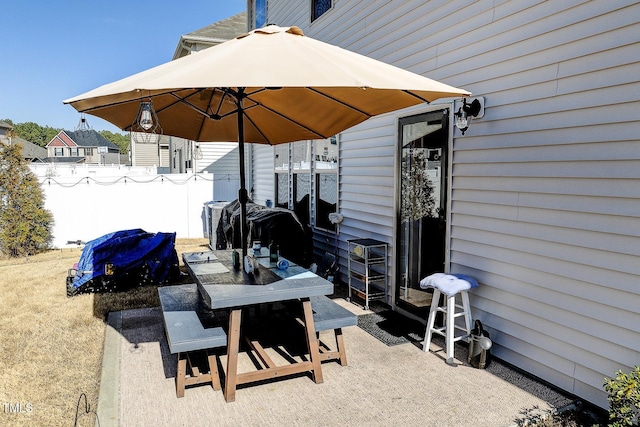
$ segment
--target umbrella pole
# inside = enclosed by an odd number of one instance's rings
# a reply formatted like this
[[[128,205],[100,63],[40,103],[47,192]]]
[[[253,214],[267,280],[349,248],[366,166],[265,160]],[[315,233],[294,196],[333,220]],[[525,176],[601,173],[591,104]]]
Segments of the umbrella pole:
[[[238,195],[241,209],[240,216],[241,245],[242,249],[242,259],[247,256],[247,245],[248,233],[246,220],[247,214],[246,206],[248,198],[246,187],[245,172],[244,138],[243,109],[244,88],[239,88],[236,95],[238,110],[237,116],[238,118],[238,138],[240,181],[240,187]]]

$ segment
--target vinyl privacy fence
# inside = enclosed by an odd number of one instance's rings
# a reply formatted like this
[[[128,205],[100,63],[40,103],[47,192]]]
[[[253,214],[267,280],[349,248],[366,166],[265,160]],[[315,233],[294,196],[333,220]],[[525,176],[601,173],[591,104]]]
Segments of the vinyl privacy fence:
[[[207,211],[206,207],[214,198],[214,175],[210,174],[122,175],[118,176],[108,176],[96,174],[77,174],[69,176],[40,176],[39,179],[46,197],[45,207],[52,212],[55,222],[53,229],[53,246],[59,248],[79,240],[85,242],[117,230],[141,228],[149,232],[176,232],[178,238],[195,238],[208,237]]]

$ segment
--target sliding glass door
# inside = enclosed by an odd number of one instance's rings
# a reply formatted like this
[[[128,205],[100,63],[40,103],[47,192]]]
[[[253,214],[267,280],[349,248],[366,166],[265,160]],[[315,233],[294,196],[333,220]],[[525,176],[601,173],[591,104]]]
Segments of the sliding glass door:
[[[401,119],[399,130],[399,158],[398,190],[399,210],[397,214],[397,247],[395,264],[397,273],[395,292],[395,305],[402,309],[425,319],[431,302],[431,293],[421,289],[419,285],[420,280],[431,273],[444,271],[445,254],[446,220],[448,117],[448,110],[440,110]]]

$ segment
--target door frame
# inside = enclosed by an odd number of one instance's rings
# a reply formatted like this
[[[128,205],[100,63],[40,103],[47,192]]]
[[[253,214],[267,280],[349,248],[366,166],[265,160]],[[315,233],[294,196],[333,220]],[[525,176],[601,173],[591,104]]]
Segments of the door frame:
[[[445,149],[446,153],[447,172],[446,193],[446,204],[445,251],[444,272],[448,272],[450,268],[450,246],[451,218],[452,168],[454,125],[454,102],[431,103],[428,107],[395,116],[396,123],[394,159],[394,193],[393,244],[391,252],[391,261],[390,276],[391,280],[390,303],[392,309],[407,317],[417,320],[425,324],[427,319],[416,315],[399,306],[396,300],[396,288],[401,285],[398,279],[398,259],[399,255],[398,238],[399,229],[400,203],[398,195],[400,190],[399,185],[401,171],[400,158],[401,151],[398,146],[400,138],[401,127],[400,123],[401,119],[440,110],[448,110],[448,137]]]

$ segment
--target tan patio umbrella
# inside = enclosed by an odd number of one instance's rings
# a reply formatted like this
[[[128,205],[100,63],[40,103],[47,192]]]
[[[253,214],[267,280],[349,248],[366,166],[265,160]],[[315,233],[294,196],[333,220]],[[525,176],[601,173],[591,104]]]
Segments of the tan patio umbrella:
[[[245,187],[244,158],[244,142],[274,144],[303,140],[328,138],[373,116],[441,98],[467,96],[471,93],[305,36],[299,28],[270,25],[221,44],[161,65],[64,101],[79,111],[100,117],[125,130],[130,130],[142,101],[151,100],[164,134],[202,142],[239,141],[240,177],[241,227],[245,229],[247,193]],[[246,229],[242,230],[244,255],[246,255]]]

